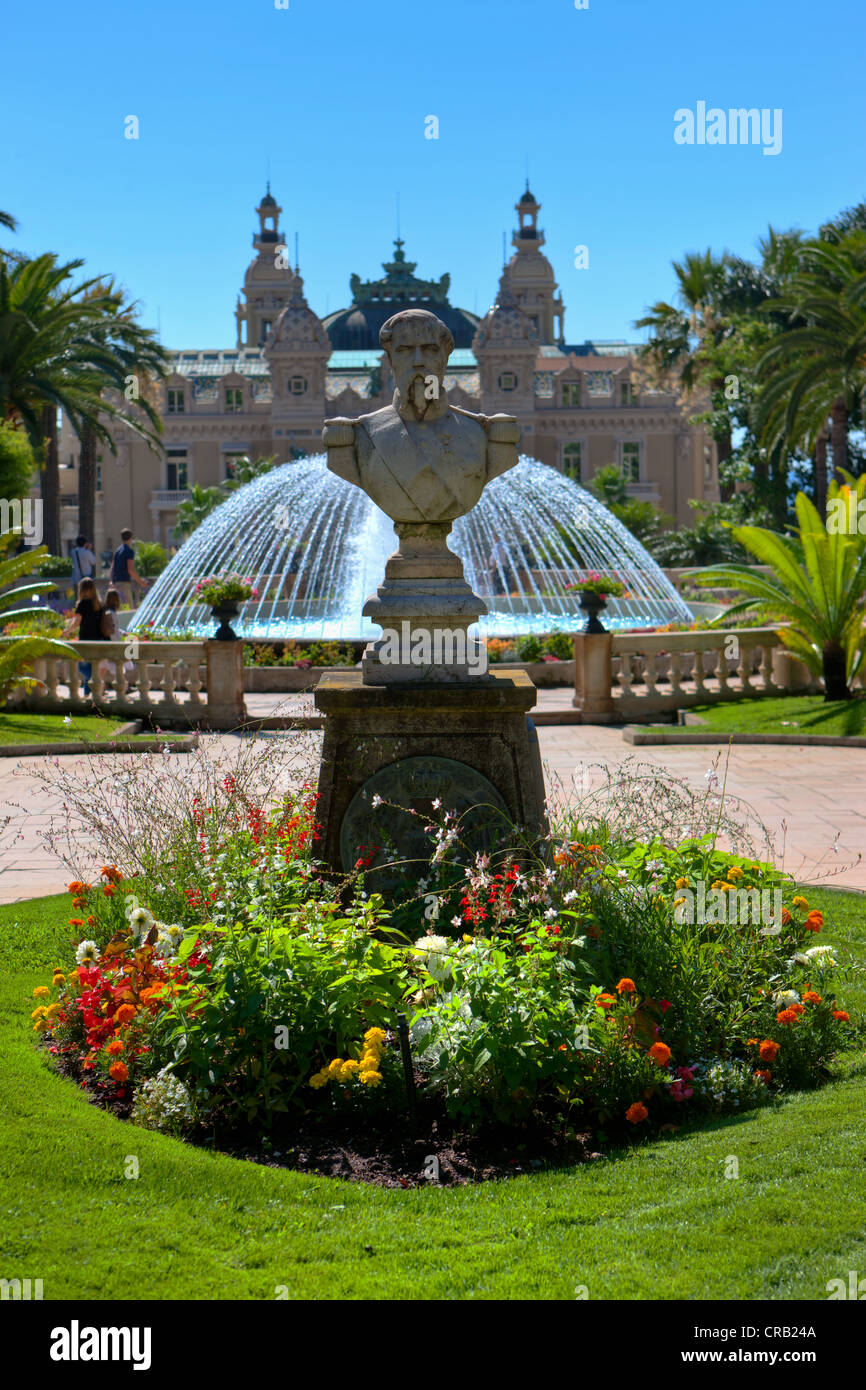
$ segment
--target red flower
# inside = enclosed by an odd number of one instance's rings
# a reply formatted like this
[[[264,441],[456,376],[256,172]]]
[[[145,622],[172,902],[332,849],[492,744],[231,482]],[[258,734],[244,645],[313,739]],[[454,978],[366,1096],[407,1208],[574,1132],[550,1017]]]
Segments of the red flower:
[[[819,932],[822,928],[823,924],[823,915],[820,911],[815,910],[810,911],[804,924],[805,928],[809,931],[815,933]]]
[[[672,1054],[670,1048],[662,1042],[655,1042],[649,1049],[649,1055],[655,1064],[661,1067],[666,1067],[670,1060]]]
[[[832,1010],[832,1016],[835,1020],[843,1022],[850,1022],[850,1016],[848,1012],[841,1010]]]
[[[646,1120],[648,1113],[647,1107],[638,1101],[630,1106],[626,1113],[625,1118],[631,1123],[636,1125]]]

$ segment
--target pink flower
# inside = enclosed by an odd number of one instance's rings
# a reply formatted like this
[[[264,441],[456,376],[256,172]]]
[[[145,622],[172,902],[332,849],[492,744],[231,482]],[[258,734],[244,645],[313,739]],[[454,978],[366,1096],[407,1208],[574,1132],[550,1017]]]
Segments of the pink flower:
[[[663,1013],[666,1013],[669,1008],[672,1007],[671,1002],[664,999],[660,1002],[659,1006]]]

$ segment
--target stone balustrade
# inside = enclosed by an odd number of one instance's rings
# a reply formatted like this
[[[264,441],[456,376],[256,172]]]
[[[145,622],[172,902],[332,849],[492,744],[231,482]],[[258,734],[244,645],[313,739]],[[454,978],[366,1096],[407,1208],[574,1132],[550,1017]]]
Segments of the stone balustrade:
[[[8,700],[9,707],[58,713],[81,712],[95,708],[107,713],[153,719],[158,723],[202,724],[216,728],[231,728],[244,721],[242,642],[138,641],[130,636],[118,641],[74,642],[76,660],[47,656],[35,662],[30,674],[41,683],[36,688],[15,690]],[[90,694],[85,698],[78,663],[91,663]],[[113,665],[100,673],[101,663],[108,661]],[[3,638],[5,644],[15,639]]]
[[[585,722],[603,723],[651,717],[656,713],[762,695],[817,692],[822,688],[807,669],[783,645],[778,628],[766,628],[670,633],[624,633],[580,634],[575,637],[575,707],[581,710]]]

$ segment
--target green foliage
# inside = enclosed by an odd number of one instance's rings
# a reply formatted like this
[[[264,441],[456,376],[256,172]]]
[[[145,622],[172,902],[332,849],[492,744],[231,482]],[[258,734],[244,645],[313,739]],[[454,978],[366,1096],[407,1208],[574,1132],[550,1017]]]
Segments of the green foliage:
[[[10,499],[27,495],[33,483],[36,469],[36,463],[31,443],[25,431],[15,427],[10,423],[0,421],[0,497]]]
[[[290,640],[280,644],[264,643],[244,643],[244,665],[250,667],[269,667],[273,666],[296,667],[331,667],[352,666],[356,664],[355,652],[351,644],[323,641],[300,643]]]
[[[827,528],[811,501],[801,492],[795,501],[799,527],[797,537],[784,536],[764,528],[748,526],[734,528],[734,537],[761,563],[773,571],[767,576],[746,565],[731,565],[706,572],[696,581],[701,585],[723,585],[739,589],[748,596],[728,610],[732,615],[760,605],[791,625],[781,631],[782,640],[813,672],[824,677],[826,700],[851,698],[850,683],[866,666],[866,648],[863,643],[863,597],[866,590],[866,548],[859,539]]]
[[[186,538],[225,500],[225,495],[221,488],[215,486],[204,488],[194,483],[189,490],[190,495],[178,506],[175,530],[177,535]]]
[[[529,634],[517,640],[516,645],[517,659],[522,662],[530,663],[541,661],[543,652],[543,646],[541,638],[533,634]]]
[[[54,616],[53,611],[40,606],[19,607],[29,599],[52,590],[54,586],[48,581],[29,582],[11,589],[6,587],[30,572],[47,553],[43,546],[6,558],[6,553],[17,538],[12,531],[0,535],[0,587],[0,621],[24,621]],[[4,704],[13,689],[31,687],[35,682],[26,674],[40,657],[51,655],[75,658],[75,651],[67,644],[46,636],[30,635],[13,640],[0,642],[0,705]]]
[[[73,570],[73,561],[71,556],[52,555],[45,552],[44,558],[40,559],[33,567],[46,577],[62,579],[71,577]],[[30,552],[32,556],[36,552]]]
[[[155,542],[139,542],[136,547],[135,565],[138,573],[145,578],[151,578],[157,576],[165,569],[171,558],[168,552],[159,544]]]

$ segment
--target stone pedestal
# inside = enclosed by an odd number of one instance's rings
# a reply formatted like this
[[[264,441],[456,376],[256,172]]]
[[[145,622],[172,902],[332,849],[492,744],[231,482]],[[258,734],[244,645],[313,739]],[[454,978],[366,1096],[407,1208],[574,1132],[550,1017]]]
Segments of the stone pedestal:
[[[361,859],[369,869],[402,860],[402,866],[379,873],[373,886],[383,893],[406,887],[421,875],[435,845],[423,832],[426,824],[441,824],[446,811],[454,811],[473,848],[504,850],[510,825],[522,826],[532,836],[546,828],[543,777],[535,727],[527,716],[536,699],[535,687],[523,672],[494,672],[489,680],[471,683],[435,682],[372,686],[364,683],[358,670],[326,673],[315,692],[315,705],[326,716],[317,813],[323,834],[317,852],[335,871],[350,872]],[[412,816],[394,808],[408,808],[421,814]]]
[[[572,704],[580,711],[585,721],[591,723],[602,723],[613,722],[615,715],[614,701],[611,695],[612,649],[612,635],[607,631],[599,633],[585,633],[574,636],[574,655],[575,693]]]
[[[219,730],[235,729],[243,724],[246,718],[243,682],[243,642],[209,640],[205,642],[207,673],[207,710],[206,719],[208,727]]]
[[[383,636],[368,647],[361,664],[365,684],[401,684],[415,680],[424,682],[470,680],[487,674],[486,642],[469,636],[468,629],[488,608],[465,581],[462,560],[446,545],[452,522],[394,524],[400,545],[387,561],[384,581],[364,605],[362,613],[383,628]]]

